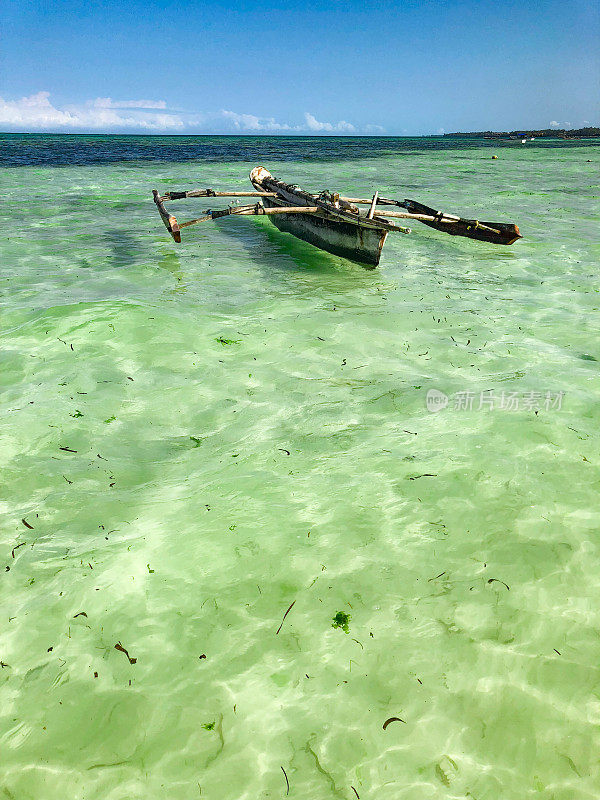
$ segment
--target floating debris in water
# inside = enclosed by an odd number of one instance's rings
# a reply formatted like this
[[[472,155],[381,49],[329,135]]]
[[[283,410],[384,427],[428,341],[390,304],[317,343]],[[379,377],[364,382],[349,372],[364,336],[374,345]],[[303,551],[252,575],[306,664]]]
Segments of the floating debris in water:
[[[14,560],[15,556],[15,550],[16,550],[26,544],[26,542],[22,542],[18,544],[12,549],[12,557]]]
[[[398,717],[390,717],[384,722],[382,727],[385,731],[389,725],[393,722],[398,721],[403,723],[406,724],[406,722],[402,719]]]
[[[125,649],[119,641],[114,647],[117,650],[124,653],[127,657],[130,663],[130,664],[134,664],[137,662],[137,658],[131,658],[126,648]]]
[[[456,773],[458,770],[458,766],[455,761],[445,754],[442,759],[435,765],[436,773],[440,781],[449,789],[451,781],[454,776],[451,771],[450,767],[452,767]]]
[[[288,796],[289,795],[290,787],[289,781],[287,775],[282,765],[281,769],[284,775],[286,782],[286,796]]]
[[[276,630],[276,635],[279,633],[288,614],[290,612],[296,601],[295,599],[290,605],[286,611],[283,617],[280,625],[277,631]]]
[[[493,578],[489,578],[487,582],[489,584],[496,582],[500,583],[505,586],[507,590],[510,590],[510,588],[504,581],[497,579]]]
[[[432,582],[432,581],[436,580],[446,574],[447,573],[443,572],[438,575],[430,579],[428,579],[428,582]]]

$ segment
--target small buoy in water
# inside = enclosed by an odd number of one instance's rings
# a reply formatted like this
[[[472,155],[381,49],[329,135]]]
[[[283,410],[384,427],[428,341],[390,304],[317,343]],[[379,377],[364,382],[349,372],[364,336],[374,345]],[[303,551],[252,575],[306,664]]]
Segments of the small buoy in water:
[[[498,156],[496,155],[492,155],[492,157],[490,158],[494,159],[498,159]]]

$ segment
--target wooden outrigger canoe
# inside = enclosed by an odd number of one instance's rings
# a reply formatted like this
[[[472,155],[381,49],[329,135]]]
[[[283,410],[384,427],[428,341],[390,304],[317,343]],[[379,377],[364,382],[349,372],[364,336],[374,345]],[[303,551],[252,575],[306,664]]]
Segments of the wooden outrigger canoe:
[[[271,215],[270,220],[278,228],[329,252],[369,266],[377,266],[387,235],[395,226],[387,221],[358,214],[358,208],[352,211],[351,204],[340,200],[339,196],[323,192],[315,198],[297,187],[277,180],[263,167],[256,167],[250,174],[250,180],[257,190],[274,194],[264,199],[263,203],[267,209],[283,209],[287,206],[308,207],[316,206],[318,212],[309,214],[289,215],[284,213]]]
[[[161,217],[170,234],[176,242],[181,242],[181,229],[195,224],[226,216],[267,215],[276,227],[333,254],[341,256],[370,267],[378,266],[384,243],[389,232],[411,233],[410,229],[395,224],[391,219],[414,220],[444,232],[490,243],[509,245],[522,238],[517,226],[511,223],[481,222],[443,213],[411,200],[399,201],[379,198],[377,191],[372,198],[353,198],[326,191],[316,194],[310,194],[293,185],[277,180],[263,167],[255,167],[249,175],[255,192],[220,192],[209,189],[166,193],[163,197],[154,189],[153,196]],[[257,202],[251,205],[235,206],[220,210],[207,210],[203,216],[180,224],[175,217],[167,212],[164,202],[193,197],[257,197]],[[359,205],[369,205],[368,211],[361,212]],[[402,211],[389,210],[390,206],[406,210]]]

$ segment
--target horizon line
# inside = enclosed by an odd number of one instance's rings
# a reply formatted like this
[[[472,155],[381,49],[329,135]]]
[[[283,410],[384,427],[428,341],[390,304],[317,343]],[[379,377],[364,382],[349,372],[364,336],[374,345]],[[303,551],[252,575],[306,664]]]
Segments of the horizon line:
[[[535,131],[552,133],[573,132],[600,127],[591,125],[580,128],[519,128],[503,131],[488,130],[422,134],[412,134],[404,133],[400,134],[350,133],[216,133],[152,133],[144,132],[134,133],[130,132],[52,131],[0,131],[0,136],[11,135],[20,136],[24,135],[39,136],[108,136],[186,138],[216,137],[231,138],[312,138],[317,139],[324,138],[331,139],[342,138],[346,139],[383,138],[443,138],[451,136],[472,136],[480,134],[500,134],[521,132],[525,133]]]

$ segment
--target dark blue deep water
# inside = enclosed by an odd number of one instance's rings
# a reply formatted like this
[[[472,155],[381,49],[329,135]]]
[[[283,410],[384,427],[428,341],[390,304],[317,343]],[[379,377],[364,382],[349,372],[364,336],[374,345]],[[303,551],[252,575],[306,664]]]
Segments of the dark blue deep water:
[[[37,134],[0,134],[0,166],[30,166],[53,165],[79,166],[127,161],[152,162],[183,162],[192,161],[209,162],[258,161],[268,163],[276,161],[334,161],[372,157],[386,157],[424,151],[461,150],[476,146],[517,149],[523,146],[517,141],[486,140],[481,137],[403,137],[261,136],[177,136]],[[538,139],[527,143],[527,149],[584,146],[598,140]]]

